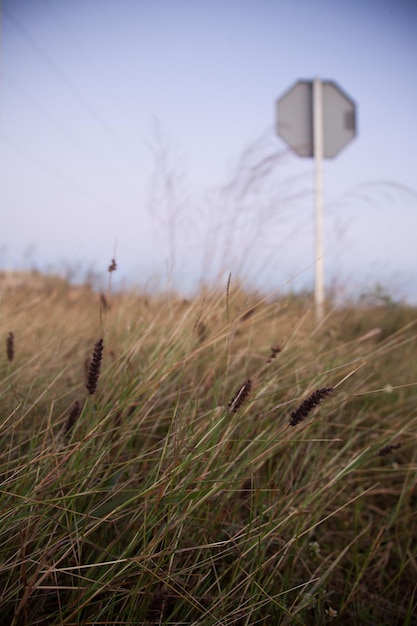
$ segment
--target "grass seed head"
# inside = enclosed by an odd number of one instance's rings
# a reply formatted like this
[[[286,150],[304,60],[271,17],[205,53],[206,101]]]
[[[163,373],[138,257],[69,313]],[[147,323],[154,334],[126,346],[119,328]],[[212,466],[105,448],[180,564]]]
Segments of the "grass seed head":
[[[379,456],[386,456],[388,455],[395,450],[399,449],[400,448],[402,444],[399,442],[395,444],[390,444],[380,449],[378,453]]]
[[[271,363],[281,351],[282,350],[281,348],[277,343],[275,346],[274,344],[271,348],[270,354],[267,361],[268,364]]]
[[[6,350],[7,358],[9,362],[12,362],[14,358],[15,352],[14,336],[13,332],[9,332],[6,341]]]
[[[305,399],[302,403],[296,410],[291,413],[290,425],[295,426],[305,419],[312,410],[326,397],[333,391],[333,387],[326,387],[315,390],[306,400]]]
[[[64,440],[68,440],[72,429],[80,416],[82,411],[81,405],[79,401],[75,401],[71,407],[67,420],[64,426],[63,432]]]
[[[114,258],[113,258],[108,268],[108,272],[111,273],[117,270],[117,264]]]
[[[110,309],[110,305],[106,296],[104,293],[100,293],[100,303],[104,311],[108,311]]]
[[[87,379],[86,387],[90,395],[93,395],[96,391],[99,377],[103,351],[104,344],[102,337],[95,345],[92,357],[89,365]]]
[[[228,412],[236,413],[246,401],[251,391],[252,387],[252,381],[248,378],[238,390],[232,398],[228,406]]]

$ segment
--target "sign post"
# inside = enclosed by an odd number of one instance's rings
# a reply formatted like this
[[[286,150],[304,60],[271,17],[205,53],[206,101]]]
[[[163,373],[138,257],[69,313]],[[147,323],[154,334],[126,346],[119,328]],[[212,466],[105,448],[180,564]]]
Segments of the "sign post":
[[[324,284],[324,252],[322,162],[323,158],[333,158],[356,136],[356,105],[333,81],[322,81],[317,78],[312,81],[299,81],[277,101],[277,134],[301,157],[314,157],[315,161],[315,304],[317,321],[323,320],[325,295]]]
[[[315,171],[315,238],[316,242],[315,253],[315,294],[316,316],[319,321],[323,318],[324,310],[324,243],[323,220],[323,196],[322,173],[323,147],[323,110],[322,87],[320,79],[316,78],[313,83],[313,128]]]

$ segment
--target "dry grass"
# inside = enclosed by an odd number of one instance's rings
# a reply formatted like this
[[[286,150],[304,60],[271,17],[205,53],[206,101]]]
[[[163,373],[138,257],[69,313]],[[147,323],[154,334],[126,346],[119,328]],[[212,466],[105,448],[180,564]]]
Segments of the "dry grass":
[[[97,295],[87,288],[78,290],[58,280],[45,278],[44,287],[15,286],[2,294],[1,323],[4,351],[0,359],[1,454],[0,603],[4,624],[193,624],[225,626],[251,624],[411,624],[415,623],[417,561],[416,479],[417,311],[404,307],[353,307],[332,312],[318,330],[307,298],[262,299],[229,284],[228,289],[204,290],[190,301],[169,294],[149,296],[129,293]]]

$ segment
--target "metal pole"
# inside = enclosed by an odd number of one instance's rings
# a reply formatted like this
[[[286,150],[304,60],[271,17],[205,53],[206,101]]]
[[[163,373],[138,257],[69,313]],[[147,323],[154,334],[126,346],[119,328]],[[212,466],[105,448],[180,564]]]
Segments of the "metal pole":
[[[320,78],[315,78],[313,84],[313,134],[315,166],[315,270],[315,303],[316,319],[319,323],[323,318],[324,312],[324,269],[323,222],[323,201],[322,178],[323,142],[323,113],[322,84]]]

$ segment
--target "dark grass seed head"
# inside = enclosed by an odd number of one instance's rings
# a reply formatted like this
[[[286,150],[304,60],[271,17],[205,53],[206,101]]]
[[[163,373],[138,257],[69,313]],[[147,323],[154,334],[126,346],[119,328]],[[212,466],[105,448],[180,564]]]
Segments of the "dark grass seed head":
[[[238,411],[246,401],[251,391],[252,387],[252,381],[248,378],[238,390],[232,398],[228,405],[228,412],[234,413]]]
[[[379,450],[378,455],[382,457],[388,455],[395,450],[399,449],[402,446],[401,442],[399,442],[395,444],[390,444],[384,447]]]
[[[69,439],[72,430],[76,422],[80,416],[82,411],[82,407],[79,401],[75,401],[71,407],[67,420],[64,426],[63,432],[63,436],[66,441]]]
[[[100,293],[100,303],[104,311],[108,311],[110,309],[110,305],[106,296],[104,293]]]
[[[114,258],[113,258],[108,268],[108,272],[111,273],[117,270],[117,264]]]
[[[100,371],[103,351],[104,345],[102,337],[95,345],[92,357],[89,364],[86,387],[90,395],[92,395],[96,392]]]
[[[15,353],[15,349],[14,336],[13,332],[9,332],[6,341],[6,352],[8,361],[11,362],[13,361]]]
[[[295,426],[305,419],[312,410],[326,397],[333,391],[333,387],[326,387],[315,390],[306,400],[305,399],[302,403],[296,410],[291,413],[290,425]]]
[[[270,354],[267,360],[267,362],[268,364],[272,362],[282,350],[280,346],[277,344],[271,347],[271,349]]]

